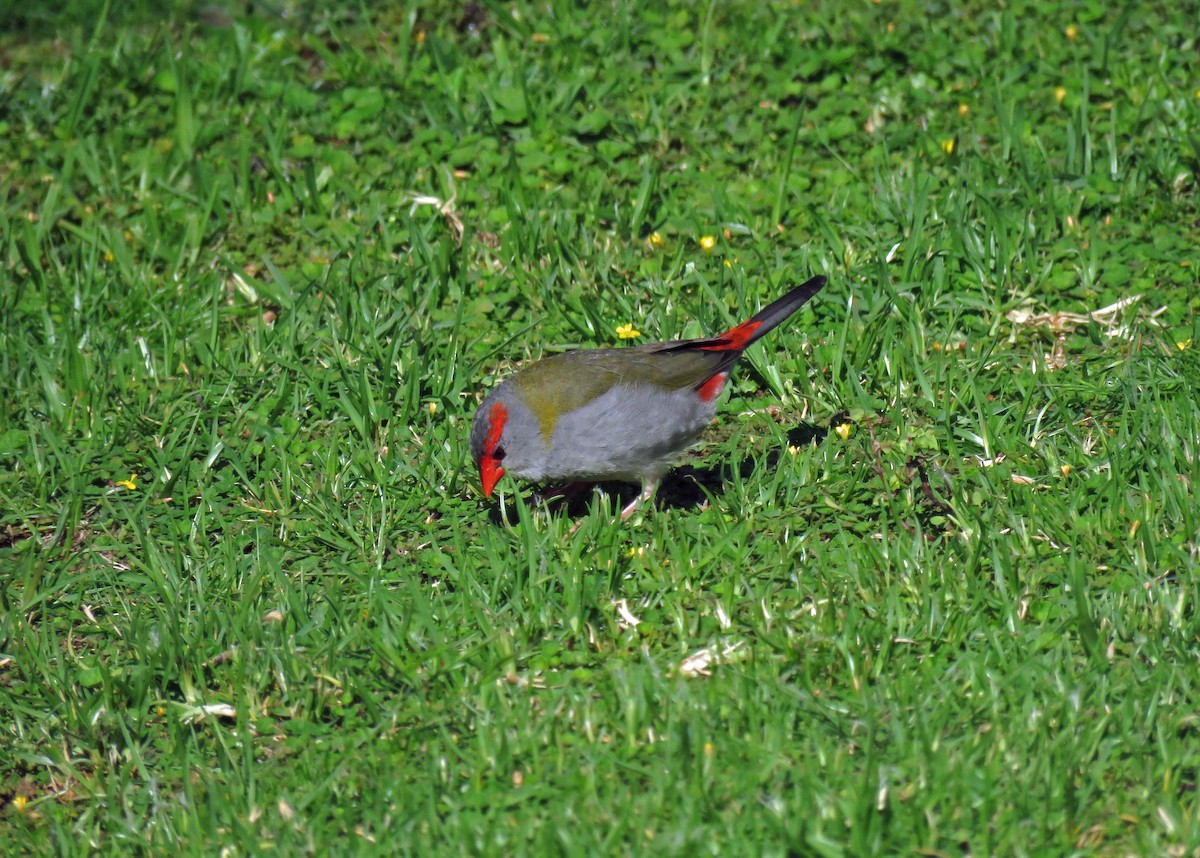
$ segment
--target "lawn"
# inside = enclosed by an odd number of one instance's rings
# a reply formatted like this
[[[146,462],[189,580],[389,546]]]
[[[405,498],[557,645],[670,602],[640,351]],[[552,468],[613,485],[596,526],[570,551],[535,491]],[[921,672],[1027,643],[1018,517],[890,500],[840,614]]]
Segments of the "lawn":
[[[1191,4],[887,3],[164,3],[7,3],[0,38],[0,854],[977,855],[1200,856],[1200,193],[1200,59]],[[486,501],[468,451],[469,422],[482,395],[522,361],[563,350],[694,336],[725,330],[815,273],[830,283],[805,309],[746,353],[712,428],[666,480],[657,502],[620,525],[613,518],[635,487],[615,486],[557,511],[531,505],[534,488],[506,478]]]

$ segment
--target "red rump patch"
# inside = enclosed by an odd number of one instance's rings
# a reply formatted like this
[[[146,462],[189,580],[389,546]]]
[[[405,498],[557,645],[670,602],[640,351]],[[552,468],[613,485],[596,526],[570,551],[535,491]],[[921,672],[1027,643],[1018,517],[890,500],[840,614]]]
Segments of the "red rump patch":
[[[757,329],[761,326],[761,322],[751,320],[734,327],[717,338],[710,344],[697,347],[703,350],[718,351],[742,351],[747,347]]]
[[[701,399],[705,402],[711,402],[720,394],[728,378],[729,372],[721,372],[712,376],[706,380],[696,388]]]

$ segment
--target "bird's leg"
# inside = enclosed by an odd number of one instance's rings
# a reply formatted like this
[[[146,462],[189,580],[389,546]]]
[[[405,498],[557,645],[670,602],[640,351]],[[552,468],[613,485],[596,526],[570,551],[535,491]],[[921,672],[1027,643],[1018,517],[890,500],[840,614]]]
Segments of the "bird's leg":
[[[658,486],[658,479],[643,482],[641,493],[622,510],[619,520],[623,522],[631,516],[639,504],[643,502],[649,502],[653,497]],[[567,537],[573,536],[581,527],[586,519],[581,517],[569,530]],[[584,482],[577,485],[589,485]]]
[[[564,505],[569,503],[582,492],[593,486],[593,483],[585,481],[575,481],[564,485],[552,488],[538,495],[538,503],[543,506],[553,502]]]
[[[658,486],[658,479],[643,480],[641,493],[628,504],[622,511],[620,515],[620,520],[625,521],[631,516],[640,503],[645,502],[649,502],[653,498]]]

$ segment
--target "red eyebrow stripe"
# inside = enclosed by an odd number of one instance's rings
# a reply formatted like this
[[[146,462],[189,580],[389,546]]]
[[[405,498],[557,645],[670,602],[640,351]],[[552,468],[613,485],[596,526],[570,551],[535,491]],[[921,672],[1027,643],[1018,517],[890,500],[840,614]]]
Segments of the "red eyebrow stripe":
[[[489,418],[489,429],[484,448],[485,456],[491,456],[499,442],[507,419],[507,408],[503,403],[497,402],[491,407]]]

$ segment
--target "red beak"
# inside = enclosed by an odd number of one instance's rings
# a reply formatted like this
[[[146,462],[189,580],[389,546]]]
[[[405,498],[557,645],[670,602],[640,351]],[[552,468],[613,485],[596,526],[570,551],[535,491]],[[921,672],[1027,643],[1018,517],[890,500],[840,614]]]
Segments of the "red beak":
[[[485,497],[490,497],[498,481],[505,473],[503,467],[493,458],[489,456],[485,456],[480,462],[480,471],[482,486]]]

